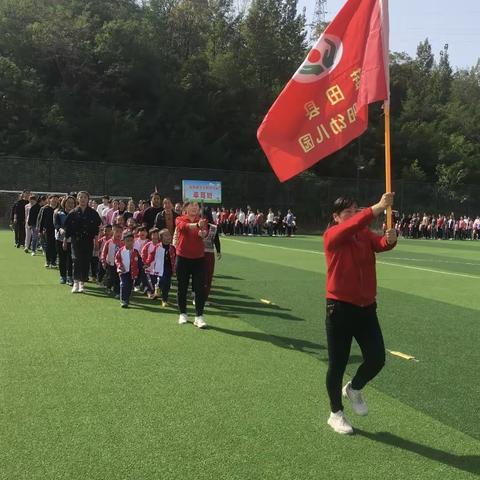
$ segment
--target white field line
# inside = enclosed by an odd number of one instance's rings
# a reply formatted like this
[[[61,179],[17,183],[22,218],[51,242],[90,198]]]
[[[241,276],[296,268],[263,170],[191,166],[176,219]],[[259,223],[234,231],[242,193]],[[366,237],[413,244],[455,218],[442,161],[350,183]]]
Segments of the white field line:
[[[454,272],[450,272],[407,265],[403,265],[395,263],[380,261],[377,260],[377,264],[397,267],[407,269],[439,274],[469,278],[476,279],[480,279],[480,276],[458,273]],[[266,244],[256,242],[254,243],[222,237],[222,240],[227,240],[231,242],[239,243],[247,245],[253,245],[271,248],[281,249],[291,251],[296,251],[324,256],[324,253],[316,251],[304,249],[292,248]]]
[[[417,258],[395,257],[389,257],[389,259],[395,260],[410,261],[425,262],[440,263],[445,264],[460,265],[475,266],[480,267],[480,263],[461,262],[457,262],[445,260],[437,260],[421,259]]]

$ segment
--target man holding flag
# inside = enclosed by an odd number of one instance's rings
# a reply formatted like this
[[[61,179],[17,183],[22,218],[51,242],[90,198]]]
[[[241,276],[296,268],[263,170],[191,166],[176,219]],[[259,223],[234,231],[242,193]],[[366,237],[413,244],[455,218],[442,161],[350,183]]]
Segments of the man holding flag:
[[[334,204],[332,224],[323,237],[327,266],[327,315],[326,322],[329,362],[326,382],[332,411],[327,423],[337,432],[345,435],[354,432],[343,412],[342,398],[342,381],[354,337],[362,350],[363,362],[353,379],[343,389],[343,395],[349,399],[355,413],[366,416],[368,409],[361,392],[364,386],[378,374],[384,365],[385,349],[376,311],[376,286],[375,253],[390,250],[397,244],[396,232],[391,227],[391,211],[394,195],[391,191],[390,158],[388,12],[388,0],[348,0],[344,6],[313,47],[307,57],[271,107],[257,132],[258,140],[278,178],[283,182],[302,172],[359,137],[368,128],[368,103],[384,100],[385,119],[386,192],[378,203],[360,212],[354,199],[340,197]],[[379,236],[370,231],[367,226],[386,209],[387,229],[385,236]]]

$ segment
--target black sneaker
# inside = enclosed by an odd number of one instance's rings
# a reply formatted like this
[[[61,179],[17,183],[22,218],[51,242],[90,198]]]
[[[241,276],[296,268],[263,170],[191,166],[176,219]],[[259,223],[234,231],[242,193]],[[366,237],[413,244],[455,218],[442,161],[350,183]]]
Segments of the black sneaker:
[[[129,305],[127,304],[129,303],[123,302],[121,304],[121,308],[128,308]]]

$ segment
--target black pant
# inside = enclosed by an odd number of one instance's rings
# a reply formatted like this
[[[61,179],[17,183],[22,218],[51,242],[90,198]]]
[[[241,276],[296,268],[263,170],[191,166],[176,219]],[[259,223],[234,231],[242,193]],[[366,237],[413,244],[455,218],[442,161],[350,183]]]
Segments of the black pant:
[[[122,304],[129,304],[130,297],[136,280],[140,280],[141,283],[148,285],[148,280],[145,273],[143,266],[139,269],[138,278],[134,280],[132,277],[131,271],[123,274],[118,274],[117,277],[119,279],[120,297]],[[154,289],[147,285],[147,292],[153,293]]]
[[[343,409],[341,394],[343,376],[349,359],[352,340],[354,337],[362,351],[363,362],[359,367],[352,381],[351,387],[356,390],[360,390],[381,371],[385,362],[385,350],[383,338],[376,312],[376,303],[366,307],[360,307],[344,302],[327,299],[326,310],[326,327],[329,361],[326,382],[332,413]]]
[[[14,226],[15,240],[15,244],[18,246],[24,246],[25,242],[26,233],[25,228],[25,221],[17,221]]]
[[[90,267],[91,275],[92,277],[97,278],[99,270],[99,257],[97,256],[92,256],[90,263]]]
[[[165,302],[168,302],[168,298],[171,287],[171,279],[172,281],[171,273],[164,273],[164,275],[163,276],[158,278],[158,285],[161,291],[162,300]]]
[[[72,247],[73,269],[73,275],[75,281],[85,282],[88,281],[89,268],[93,250],[93,238],[72,238]]]
[[[50,230],[45,230],[45,243],[46,247],[45,252],[46,260],[46,264],[51,265],[56,265],[57,259],[57,252],[55,236],[55,230],[54,229]]]
[[[188,259],[183,257],[177,256],[176,263],[176,270],[178,286],[177,300],[180,313],[186,313],[187,298],[187,294],[190,277],[192,277],[192,284],[195,295],[195,302],[196,316],[200,316],[203,315],[205,300],[204,284],[205,272],[205,258],[193,259]]]
[[[119,275],[120,293],[120,296],[122,304],[129,304],[129,302],[133,286],[133,282],[131,272],[126,273]]]
[[[97,279],[99,283],[102,283],[104,279],[106,273],[104,268],[101,262],[98,263],[98,268]]]
[[[107,263],[106,269],[106,273],[104,279],[104,283],[107,289],[113,289],[113,293],[118,296],[120,292],[120,282],[119,275],[117,271],[117,267],[114,265],[108,265]]]
[[[63,250],[63,242],[57,240],[56,243],[57,250],[59,262],[59,266],[60,276],[64,278],[69,277],[71,278],[72,276],[73,267],[71,253],[71,244],[67,242],[67,250]]]

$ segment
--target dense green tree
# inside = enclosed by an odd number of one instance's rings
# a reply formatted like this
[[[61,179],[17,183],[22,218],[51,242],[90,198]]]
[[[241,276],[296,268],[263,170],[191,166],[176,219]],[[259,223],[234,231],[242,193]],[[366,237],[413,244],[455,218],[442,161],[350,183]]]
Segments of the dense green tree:
[[[326,25],[307,26],[304,12],[299,12],[296,0],[251,0],[243,10],[232,0],[0,0],[0,153],[7,154],[65,158],[113,162],[129,162],[245,170],[270,170],[256,140],[256,131],[265,113],[308,52],[308,33],[315,29],[317,36]],[[469,70],[452,71],[447,44],[436,61],[431,45],[427,39],[419,44],[415,59],[402,52],[391,52],[392,132],[393,175],[398,179],[436,181],[440,191],[453,198],[462,182],[480,182],[480,64]],[[370,107],[370,126],[366,134],[312,169],[311,175],[357,176],[382,178],[384,151],[383,111],[380,104]]]

